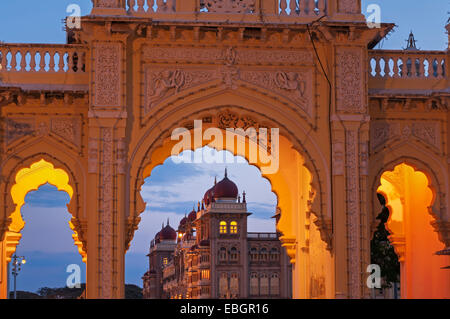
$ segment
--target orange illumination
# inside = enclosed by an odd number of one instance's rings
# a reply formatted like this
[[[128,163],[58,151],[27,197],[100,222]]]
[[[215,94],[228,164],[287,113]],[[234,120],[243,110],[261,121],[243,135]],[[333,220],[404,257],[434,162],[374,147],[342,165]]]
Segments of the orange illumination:
[[[386,205],[389,209],[390,215],[386,225],[390,234],[389,238],[399,258],[401,266],[401,298],[450,298],[450,286],[442,283],[450,283],[450,275],[447,270],[441,268],[449,264],[449,256],[436,256],[434,252],[444,249],[444,244],[439,240],[438,235],[432,224],[434,220],[431,213],[435,194],[429,186],[429,181],[426,175],[405,164],[397,165],[394,170],[383,173],[380,180],[381,184],[377,190],[386,198]]]
[[[57,187],[58,191],[64,191],[72,198],[73,194],[73,190],[69,183],[69,177],[65,171],[61,169],[55,169],[52,164],[42,159],[42,160],[34,163],[28,168],[24,168],[18,172],[15,179],[16,183],[11,190],[11,194],[13,201],[16,205],[16,209],[11,216],[12,221],[9,227],[10,232],[19,234],[25,225],[20,212],[25,200],[26,195],[31,191],[38,190],[39,187],[47,183]],[[78,235],[72,222],[69,222],[69,226],[75,232],[72,236],[80,254],[82,255],[84,263],[86,261],[86,254],[82,249],[82,244],[78,237]],[[13,250],[11,253],[15,252],[15,246]]]

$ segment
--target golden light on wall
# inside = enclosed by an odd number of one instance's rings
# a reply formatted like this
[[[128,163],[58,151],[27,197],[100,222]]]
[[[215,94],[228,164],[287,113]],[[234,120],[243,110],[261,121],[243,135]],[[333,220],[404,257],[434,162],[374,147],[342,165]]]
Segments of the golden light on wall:
[[[16,205],[15,211],[12,213],[11,217],[12,221],[9,228],[9,232],[19,233],[24,228],[25,224],[21,214],[21,209],[25,202],[25,198],[28,193],[39,189],[39,187],[47,183],[57,187],[58,191],[65,191],[72,199],[73,193],[73,189],[69,184],[69,175],[62,169],[54,168],[53,164],[43,160],[34,163],[28,168],[24,168],[17,173],[15,180],[16,184],[11,188],[11,194],[13,201]],[[78,235],[72,222],[69,221],[69,227],[73,230],[74,234],[72,236],[80,254],[83,258],[83,261],[86,262],[86,254],[82,249],[82,244],[78,237]]]
[[[423,173],[406,164],[400,164],[391,171],[387,171],[382,174],[378,191],[386,198],[386,206],[389,210],[390,215],[385,227],[390,233],[389,238],[399,258],[401,269],[401,298],[450,298],[450,288],[440,283],[449,281],[449,274],[440,268],[447,262],[443,257],[434,255],[436,251],[444,248],[444,244],[439,240],[437,232],[432,226],[434,219],[431,212],[435,194],[431,187],[427,176]]]

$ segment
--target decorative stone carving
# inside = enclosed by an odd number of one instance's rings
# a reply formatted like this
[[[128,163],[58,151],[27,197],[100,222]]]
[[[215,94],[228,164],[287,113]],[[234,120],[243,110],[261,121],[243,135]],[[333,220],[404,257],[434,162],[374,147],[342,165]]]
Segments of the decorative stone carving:
[[[345,155],[344,143],[335,141],[333,144],[332,148],[333,152],[332,160],[333,170],[333,175],[336,176],[340,176],[344,175],[345,162],[344,153]]]
[[[49,134],[49,128],[47,124],[48,123],[42,122],[40,123],[39,123],[37,127],[36,132],[38,136],[45,136]]]
[[[365,93],[363,77],[364,75],[364,62],[362,56],[362,51],[359,49],[349,49],[339,48],[337,51],[337,75],[338,79],[337,88],[337,110],[348,113],[366,113]]]
[[[122,55],[121,53],[122,47],[121,43],[99,43],[95,45],[95,91],[94,106],[112,107],[119,107],[121,104],[121,77],[122,63],[121,59]]]
[[[358,154],[357,150],[358,140],[358,136],[357,131],[351,130],[346,131],[346,165],[347,167],[346,176],[347,212],[347,232],[348,236],[347,245],[348,258],[349,284],[349,294],[350,298],[361,298],[361,267],[360,262],[361,258],[360,247],[361,249],[360,236],[359,187],[358,182]]]
[[[208,10],[208,12],[219,13],[247,13],[254,12],[255,8],[255,0],[202,0],[202,6]]]
[[[179,92],[212,80],[217,77],[217,71],[213,70],[198,69],[182,70],[183,69],[168,70],[165,68],[155,68],[149,67],[146,71],[146,99],[144,111],[144,115],[148,113],[152,107],[156,105],[165,98],[170,96]]]
[[[230,48],[227,48],[225,52],[220,48],[194,48],[162,47],[156,47],[146,46],[143,50],[143,59],[147,62],[184,62],[204,64],[222,64],[226,55]],[[234,64],[257,65],[314,65],[314,60],[312,54],[306,50],[278,50],[274,49],[266,51],[252,49],[234,48],[235,53]]]
[[[35,129],[35,120],[31,118],[5,118],[6,132],[6,136],[5,141],[7,146],[8,145],[17,140],[21,138],[26,136],[30,136],[34,133]]]
[[[82,146],[81,145],[81,120],[78,118],[51,118],[51,132],[78,147]]]
[[[360,151],[359,149],[360,157],[360,174],[364,176],[368,176],[369,174],[369,151],[368,142],[361,142],[360,145]]]
[[[410,124],[403,124],[400,122],[386,122],[376,121],[371,124],[371,150],[377,150],[388,142],[398,139],[408,140],[413,137],[419,140],[425,144],[432,147],[436,150],[442,150],[441,139],[440,126],[439,122],[433,121],[417,121]]]
[[[125,139],[120,139],[117,143],[117,156],[116,160],[117,166],[117,170],[119,174],[126,174],[127,155],[126,148],[127,145]]]
[[[113,128],[101,128],[102,146],[101,179],[100,197],[101,195],[100,210],[100,257],[101,261],[99,266],[99,270],[101,286],[100,296],[105,299],[109,299],[113,297],[113,286],[112,279],[114,266],[113,263],[113,222],[114,218],[113,197]]]
[[[287,71],[279,71],[275,72],[265,71],[241,71],[240,80],[248,82],[277,93],[282,96],[291,100],[311,117],[313,117],[314,112],[313,103],[313,90],[312,83],[313,79],[312,70],[306,70],[301,72]]]
[[[88,144],[88,172],[91,173],[97,173],[98,171],[98,164],[99,166],[98,159],[98,142],[96,139],[90,138]]]

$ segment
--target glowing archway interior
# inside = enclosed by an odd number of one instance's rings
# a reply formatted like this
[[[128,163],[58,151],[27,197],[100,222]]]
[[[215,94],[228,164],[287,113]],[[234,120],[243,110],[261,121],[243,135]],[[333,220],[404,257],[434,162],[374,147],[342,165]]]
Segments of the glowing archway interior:
[[[11,188],[11,194],[13,201],[16,205],[16,209],[11,216],[12,221],[9,227],[8,237],[15,238],[13,245],[8,251],[7,257],[7,261],[10,261],[10,257],[14,252],[21,237],[20,231],[25,227],[25,222],[22,218],[21,209],[25,202],[25,198],[28,192],[36,190],[41,186],[47,183],[57,187],[58,191],[65,191],[72,199],[73,190],[69,183],[69,176],[63,169],[55,169],[52,164],[42,159],[39,161],[34,163],[28,168],[24,168],[17,173],[15,180],[16,184]],[[72,236],[80,254],[85,262],[87,257],[82,248],[82,244],[78,237],[78,235],[73,224],[70,220],[69,225],[74,233]]]
[[[434,198],[434,191],[430,188],[427,176],[423,173],[406,164],[400,164],[391,171],[384,172],[381,177],[378,192],[384,195],[390,215],[386,225],[388,230],[391,234],[389,238],[399,258],[401,266],[401,292],[402,298],[450,298],[450,285],[442,285],[443,282],[450,282],[450,273],[441,267],[448,265],[448,257],[435,255],[436,251],[444,249],[444,244],[438,240],[438,235],[431,224],[434,219],[430,213]]]

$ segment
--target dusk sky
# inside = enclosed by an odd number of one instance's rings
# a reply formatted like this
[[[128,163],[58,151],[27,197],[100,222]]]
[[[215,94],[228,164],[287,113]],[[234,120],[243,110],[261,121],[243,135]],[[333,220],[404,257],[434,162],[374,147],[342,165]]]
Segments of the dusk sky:
[[[68,223],[71,217],[65,205],[71,200],[66,193],[58,192],[54,186],[44,185],[37,191],[28,193],[22,212],[26,224],[17,254],[26,256],[27,262],[18,278],[18,289],[32,291],[44,286],[53,287],[64,287],[67,276],[66,267],[73,262],[85,268],[74,245]],[[223,176],[225,164],[174,164],[169,158],[164,165],[155,168],[143,187],[142,196],[148,204],[145,212],[141,215],[142,220],[126,258],[126,282],[142,286],[141,277],[148,267],[147,255],[150,241],[168,218],[175,229],[180,220],[203,196],[204,192],[212,186],[215,175],[220,180]],[[401,49],[405,47],[409,32],[413,31],[416,37],[418,47],[423,50],[443,50],[447,48],[447,36],[444,28],[450,9],[450,0],[434,0],[430,1],[416,0],[363,0],[363,14],[369,4],[380,4],[383,22],[394,22],[398,27],[376,48],[391,49]],[[0,11],[0,42],[65,43],[62,20],[66,15],[66,7],[73,3],[80,5],[83,15],[88,14],[92,6],[90,0],[47,0],[43,1],[28,0],[2,2],[2,7]],[[254,213],[249,223],[249,231],[275,231],[275,223],[270,217],[275,213],[276,197],[271,191],[270,183],[262,177],[260,171],[256,167],[245,164],[227,164],[230,179],[235,181],[241,193],[245,189],[249,205],[249,211]]]

